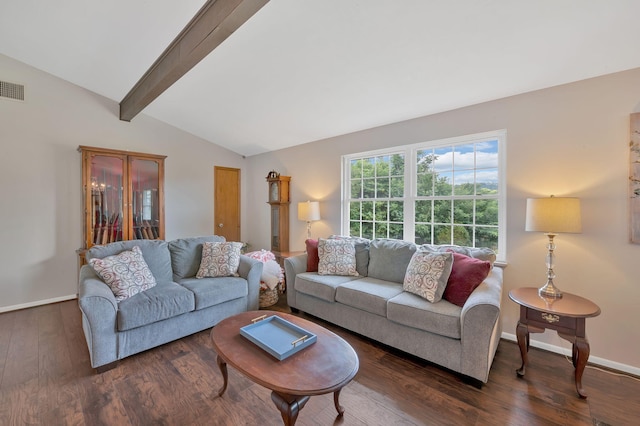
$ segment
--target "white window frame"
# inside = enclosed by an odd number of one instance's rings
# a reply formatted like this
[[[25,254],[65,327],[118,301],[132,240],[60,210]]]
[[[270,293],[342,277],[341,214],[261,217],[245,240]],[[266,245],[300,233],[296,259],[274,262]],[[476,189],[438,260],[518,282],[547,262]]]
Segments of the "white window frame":
[[[370,151],[355,153],[342,156],[341,179],[341,234],[348,235],[350,231],[350,220],[349,203],[351,198],[350,177],[350,162],[365,157],[370,157],[399,154],[403,154],[405,159],[404,176],[404,205],[403,240],[414,242],[415,226],[414,220],[415,214],[414,208],[415,200],[421,198],[416,196],[417,166],[415,159],[418,151],[424,149],[431,149],[497,140],[498,146],[498,194],[496,198],[498,202],[498,244],[497,261],[506,262],[506,232],[507,228],[506,217],[506,191],[506,129],[498,130],[437,140]],[[480,197],[474,196],[470,199],[481,199]]]

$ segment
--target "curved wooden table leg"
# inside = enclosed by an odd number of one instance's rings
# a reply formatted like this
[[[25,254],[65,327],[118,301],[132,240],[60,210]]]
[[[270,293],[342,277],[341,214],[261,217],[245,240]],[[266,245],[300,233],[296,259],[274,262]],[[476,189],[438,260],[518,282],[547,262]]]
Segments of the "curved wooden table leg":
[[[280,412],[285,426],[291,426],[295,424],[299,413],[309,399],[309,396],[296,396],[278,393],[273,390],[270,397]]]
[[[342,388],[341,388],[334,392],[334,404],[336,409],[338,413],[338,417],[339,417],[343,416],[344,412],[344,407],[342,407],[339,403],[339,398]]]
[[[518,376],[522,378],[525,374],[526,369],[526,365],[528,361],[527,355],[529,343],[529,333],[527,325],[520,322],[518,322],[516,330],[517,340],[519,346],[521,357],[522,363],[520,368],[516,370]]]
[[[218,392],[218,396],[222,396],[226,390],[228,383],[228,376],[227,365],[222,358],[218,355],[216,360],[223,377],[223,385]]]
[[[581,337],[577,337],[574,346],[574,352],[578,351],[577,352],[577,358],[575,364],[575,383],[577,392],[581,398],[587,398],[587,395],[582,386],[582,376],[587,363],[590,352],[590,347],[588,342],[586,338]]]

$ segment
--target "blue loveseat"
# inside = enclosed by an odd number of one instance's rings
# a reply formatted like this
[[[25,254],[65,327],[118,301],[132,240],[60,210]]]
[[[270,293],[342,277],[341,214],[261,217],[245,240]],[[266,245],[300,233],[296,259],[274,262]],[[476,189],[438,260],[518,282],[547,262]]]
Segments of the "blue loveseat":
[[[156,286],[119,302],[110,288],[88,264],[80,269],[78,302],[82,315],[83,328],[91,359],[91,366],[101,371],[114,366],[115,361],[211,327],[223,319],[241,312],[258,309],[259,287],[263,264],[259,261],[241,255],[237,277],[196,278],[202,255],[202,243],[207,242],[223,242],[225,238],[218,236],[179,239],[168,242],[160,240],[140,240],[116,242],[103,246],[94,246],[86,252],[87,261],[93,258],[104,258],[138,246],[156,281]]]

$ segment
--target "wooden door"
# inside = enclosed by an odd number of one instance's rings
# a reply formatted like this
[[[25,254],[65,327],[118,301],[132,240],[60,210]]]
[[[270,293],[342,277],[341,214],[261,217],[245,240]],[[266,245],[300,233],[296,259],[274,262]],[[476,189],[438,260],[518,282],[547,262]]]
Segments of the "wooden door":
[[[215,226],[214,233],[225,237],[227,241],[240,241],[241,236],[240,217],[240,169],[214,166],[214,222]]]

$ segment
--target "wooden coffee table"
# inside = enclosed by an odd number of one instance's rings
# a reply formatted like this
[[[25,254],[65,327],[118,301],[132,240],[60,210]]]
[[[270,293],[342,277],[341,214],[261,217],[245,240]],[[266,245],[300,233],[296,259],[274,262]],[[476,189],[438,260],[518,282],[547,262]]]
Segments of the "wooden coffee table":
[[[217,353],[217,363],[223,376],[224,382],[217,395],[222,396],[227,388],[228,380],[227,363],[257,384],[272,390],[271,398],[280,411],[285,425],[294,425],[299,413],[311,396],[334,392],[334,403],[339,416],[343,415],[344,409],[339,403],[340,390],[353,379],[359,369],[359,360],[354,350],[345,340],[328,330],[307,320],[286,313],[260,310],[242,313],[223,320],[212,329],[211,336],[214,348]],[[317,336],[317,341],[309,346],[281,361],[275,358],[240,334],[240,328],[252,323],[252,319],[265,315],[276,315],[309,331]]]

